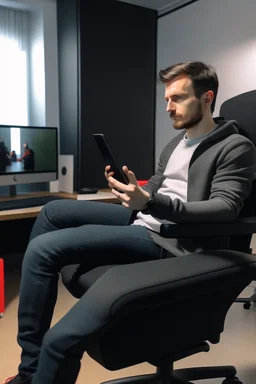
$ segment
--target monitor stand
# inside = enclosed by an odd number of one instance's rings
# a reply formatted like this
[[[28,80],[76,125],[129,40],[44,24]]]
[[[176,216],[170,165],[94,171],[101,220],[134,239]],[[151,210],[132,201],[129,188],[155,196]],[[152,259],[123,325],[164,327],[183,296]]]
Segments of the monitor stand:
[[[16,190],[16,185],[10,185],[9,188],[9,195],[12,196],[16,196],[17,195]]]

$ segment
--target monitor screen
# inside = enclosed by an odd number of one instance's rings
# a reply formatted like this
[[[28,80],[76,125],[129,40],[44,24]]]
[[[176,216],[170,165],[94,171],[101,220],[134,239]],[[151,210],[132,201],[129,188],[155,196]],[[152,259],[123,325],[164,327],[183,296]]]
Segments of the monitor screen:
[[[56,180],[58,176],[58,151],[57,128],[49,127],[15,126],[0,125],[0,185],[10,185],[28,183],[42,182]]]

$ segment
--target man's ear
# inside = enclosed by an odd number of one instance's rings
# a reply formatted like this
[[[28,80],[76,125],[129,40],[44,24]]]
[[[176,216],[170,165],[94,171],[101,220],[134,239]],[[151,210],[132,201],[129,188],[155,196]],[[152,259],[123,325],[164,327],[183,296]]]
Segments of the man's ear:
[[[207,91],[204,98],[204,102],[206,106],[209,105],[211,105],[212,101],[213,101],[214,95],[213,91],[209,90],[210,91]]]

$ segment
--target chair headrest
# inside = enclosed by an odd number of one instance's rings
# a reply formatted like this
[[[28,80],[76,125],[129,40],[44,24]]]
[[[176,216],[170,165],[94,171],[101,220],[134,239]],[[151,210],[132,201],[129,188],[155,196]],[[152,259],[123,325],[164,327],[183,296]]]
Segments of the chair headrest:
[[[236,96],[228,100],[223,103],[220,109],[220,116],[225,118],[225,120],[236,120],[238,123],[240,132],[246,136],[256,145],[256,89]]]

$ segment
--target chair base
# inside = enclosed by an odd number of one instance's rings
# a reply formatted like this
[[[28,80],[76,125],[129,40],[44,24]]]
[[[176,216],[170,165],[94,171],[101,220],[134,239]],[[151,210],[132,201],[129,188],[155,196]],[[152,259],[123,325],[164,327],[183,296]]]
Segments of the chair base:
[[[254,292],[250,297],[246,298],[239,298],[235,300],[235,302],[242,303],[244,303],[243,307],[248,310],[249,308],[250,310],[251,304],[252,302],[256,303],[256,289],[255,287]]]
[[[136,384],[140,383],[149,384],[194,384],[190,381],[219,378],[223,378],[225,379],[223,383],[228,384],[243,384],[236,376],[236,368],[232,366],[220,366],[189,368],[185,369],[173,370],[171,365],[158,368],[156,373],[152,374],[137,376],[129,377],[121,379],[113,380],[102,383],[100,384]]]

